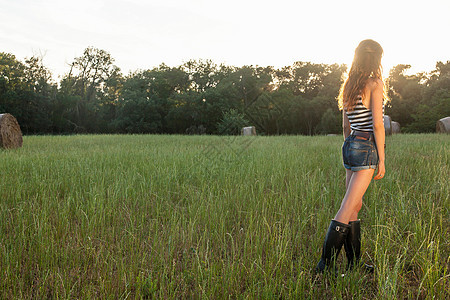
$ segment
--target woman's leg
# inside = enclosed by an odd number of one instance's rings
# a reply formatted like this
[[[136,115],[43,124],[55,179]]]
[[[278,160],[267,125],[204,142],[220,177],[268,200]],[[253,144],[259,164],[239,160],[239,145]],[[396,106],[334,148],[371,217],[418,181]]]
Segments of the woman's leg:
[[[349,183],[354,172],[348,169],[346,169],[346,190],[348,189]],[[358,220],[358,213],[360,209],[359,207],[359,209],[355,210],[351,216],[349,220],[349,222]],[[360,200],[361,204],[362,204],[362,199]]]
[[[357,214],[361,208],[362,204],[362,198],[370,183],[372,179],[374,173],[374,169],[366,169],[349,174],[350,171],[347,170],[347,179],[348,181],[346,194],[345,195],[340,208],[334,219],[335,220],[346,224],[354,219],[357,220]]]
[[[354,172],[348,169],[346,169],[346,190],[348,189],[349,183],[352,176]]]

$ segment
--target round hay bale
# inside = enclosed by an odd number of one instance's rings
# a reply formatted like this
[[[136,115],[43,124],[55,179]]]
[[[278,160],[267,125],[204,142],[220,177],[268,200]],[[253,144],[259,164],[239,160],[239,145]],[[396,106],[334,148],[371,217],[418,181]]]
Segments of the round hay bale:
[[[241,130],[241,135],[248,136],[256,136],[256,127],[254,126],[251,126],[247,127],[243,127]]]
[[[445,117],[447,118],[443,118],[437,121],[436,126],[436,132],[439,133],[445,133],[449,134],[450,132],[450,117]]]
[[[15,117],[10,114],[6,113],[4,114],[0,114],[0,147],[7,149],[13,149],[21,147],[23,143],[22,133],[19,125]]]
[[[401,131],[400,124],[397,122],[393,121],[391,122],[392,128],[392,134],[396,134],[401,133]]]
[[[390,116],[386,115],[385,114],[384,119],[385,135],[388,136],[386,135],[391,135],[392,133],[392,120]]]

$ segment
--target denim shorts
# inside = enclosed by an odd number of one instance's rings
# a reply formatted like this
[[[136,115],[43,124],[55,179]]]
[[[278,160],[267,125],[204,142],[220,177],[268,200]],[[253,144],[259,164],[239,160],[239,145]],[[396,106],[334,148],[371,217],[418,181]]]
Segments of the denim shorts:
[[[343,159],[343,163],[345,168],[353,171],[358,171],[366,169],[376,169],[378,164],[378,155],[376,146],[373,137],[369,140],[362,139],[353,135],[349,135],[345,141],[342,147]]]

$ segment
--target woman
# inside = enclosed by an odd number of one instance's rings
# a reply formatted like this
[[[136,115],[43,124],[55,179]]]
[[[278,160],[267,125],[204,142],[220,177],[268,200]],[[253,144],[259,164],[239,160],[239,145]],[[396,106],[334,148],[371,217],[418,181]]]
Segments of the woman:
[[[374,179],[377,180],[383,178],[385,174],[385,155],[384,151],[385,135],[383,119],[384,107],[384,87],[382,79],[381,59],[383,52],[382,47],[376,42],[372,40],[363,40],[356,49],[354,59],[347,78],[343,84],[338,98],[340,107],[343,111],[343,130],[345,141],[342,148],[344,165],[346,169],[346,193],[342,201],[340,208],[335,217],[331,222],[324,241],[322,256],[316,268],[316,272],[322,272],[330,266],[339,253],[343,245],[348,261],[348,268],[359,265],[361,241],[360,236],[360,221],[357,216],[362,206],[362,198],[370,183],[375,170],[378,166],[378,171]],[[368,272],[373,272],[373,266],[363,264],[363,266]]]

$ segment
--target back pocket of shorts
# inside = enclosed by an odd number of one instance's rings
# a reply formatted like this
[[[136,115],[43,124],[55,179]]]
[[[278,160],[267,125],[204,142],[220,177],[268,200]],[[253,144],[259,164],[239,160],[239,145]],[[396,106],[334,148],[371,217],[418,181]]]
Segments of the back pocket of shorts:
[[[369,150],[363,149],[353,148],[349,148],[347,154],[347,159],[349,164],[353,166],[363,166],[367,165],[367,161],[369,154]]]

